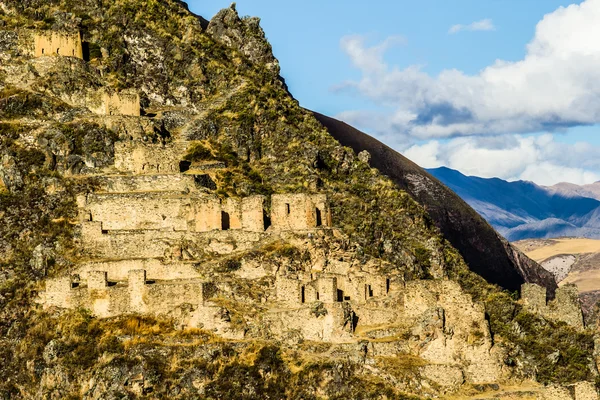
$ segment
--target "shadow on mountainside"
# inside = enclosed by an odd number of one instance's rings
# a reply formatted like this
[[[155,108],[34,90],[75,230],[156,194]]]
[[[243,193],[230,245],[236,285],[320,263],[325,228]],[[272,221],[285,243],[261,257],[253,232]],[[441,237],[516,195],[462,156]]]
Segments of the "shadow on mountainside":
[[[458,196],[430,174],[394,150],[368,135],[342,122],[313,111],[316,118],[324,125],[331,135],[343,145],[351,148],[357,153],[366,149],[371,155],[371,166],[376,168],[389,177],[402,189],[409,193],[426,208],[435,223],[443,234],[461,254],[472,270],[489,281],[512,291],[519,290],[522,283],[530,282],[545,286],[552,296],[557,286],[552,275],[535,262],[527,257],[496,232],[482,217]]]

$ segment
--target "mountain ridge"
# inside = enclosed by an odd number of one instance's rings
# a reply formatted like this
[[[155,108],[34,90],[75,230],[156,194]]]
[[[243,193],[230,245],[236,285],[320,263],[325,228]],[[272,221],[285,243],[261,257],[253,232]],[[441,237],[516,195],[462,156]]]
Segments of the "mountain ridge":
[[[511,241],[529,238],[547,238],[563,236],[580,236],[594,238],[600,237],[598,217],[600,202],[595,198],[579,196],[573,191],[567,193],[554,187],[543,187],[527,181],[508,182],[498,178],[482,178],[464,175],[457,171],[444,167],[428,170],[460,196],[475,209],[502,234]]]

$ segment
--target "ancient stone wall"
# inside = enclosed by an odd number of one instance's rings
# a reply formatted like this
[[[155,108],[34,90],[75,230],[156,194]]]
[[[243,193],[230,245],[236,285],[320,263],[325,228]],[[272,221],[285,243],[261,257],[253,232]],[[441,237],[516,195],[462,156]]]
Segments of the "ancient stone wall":
[[[114,279],[119,280],[127,280],[131,270],[145,270],[149,280],[165,280],[188,279],[199,278],[199,273],[194,266],[195,262],[183,262],[179,261],[171,262],[166,262],[159,259],[149,258],[145,259],[132,259],[88,262],[83,264],[78,268],[77,273],[83,280],[87,280],[89,272],[94,271],[105,271]]]
[[[598,400],[598,393],[596,389],[595,384],[591,382],[587,382],[579,382],[573,385],[572,385],[574,396],[574,400]]]
[[[229,254],[235,250],[239,251],[248,250],[255,246],[260,240],[264,238],[264,234],[239,230],[202,232],[203,233],[150,230],[118,231],[103,231],[101,222],[84,221],[82,224],[81,243],[86,256],[101,259],[143,259],[169,257],[179,259],[185,259],[187,254],[202,254],[198,252],[213,252],[219,254]]]
[[[81,205],[83,218],[102,223],[102,230],[167,230],[197,232],[206,232],[214,230],[245,230],[257,232],[264,231],[263,209],[265,199],[261,196],[254,196],[241,200],[230,198],[223,200],[214,195],[204,194],[183,194],[179,192],[162,192],[97,193],[89,194],[85,200],[85,204]]]
[[[420,334],[433,330],[438,333],[419,352],[419,356],[428,361],[435,364],[454,364],[458,360],[462,360],[462,364],[466,366],[463,371],[466,381],[472,383],[493,382],[499,380],[501,375],[501,350],[493,346],[489,325],[485,317],[485,309],[483,304],[473,302],[471,296],[463,292],[459,284],[453,281],[439,280],[430,281],[413,281],[407,282],[403,294],[403,318],[407,323],[411,318],[413,326],[423,329]]]
[[[264,210],[266,197],[257,195],[248,197],[242,199],[241,209],[242,213],[242,229],[247,231],[258,232],[262,232],[267,228],[265,218],[265,212]]]
[[[104,109],[102,114],[107,115],[117,115],[140,116],[140,96],[136,93],[117,93],[111,94],[105,93],[103,96]]]
[[[91,310],[94,315],[104,318],[135,312],[139,312],[157,315],[162,314],[167,314],[183,304],[189,304],[196,308],[204,303],[204,283],[198,279],[192,280],[174,280],[166,282],[147,281],[145,270],[130,270],[128,274],[128,280],[124,282],[110,281],[106,271],[89,271],[85,284],[73,285],[70,278],[48,279],[43,299],[45,307],[54,306],[69,308],[85,308]]]
[[[85,106],[93,112],[100,115],[115,116],[133,116],[137,117],[141,116],[140,98],[138,93],[133,90],[118,92],[118,93],[103,91],[88,93],[85,99]]]
[[[108,285],[108,276],[106,271],[90,271],[88,275],[87,284],[89,290],[98,289],[105,289]]]
[[[308,279],[301,276],[278,276],[276,280],[278,300],[290,304],[297,305],[306,302],[318,300],[327,303],[350,301],[356,304],[363,304],[371,300],[384,297],[389,294],[391,282],[387,277],[374,274],[363,273],[359,274],[347,273],[349,274],[325,274],[318,273],[313,280],[309,275]],[[311,295],[310,291],[314,291],[314,299]],[[298,291],[305,293],[303,294],[298,295]]]
[[[48,306],[52,306],[64,308],[71,308],[71,297],[70,295],[72,287],[72,282],[70,277],[63,277],[59,278],[53,279],[46,281],[46,287],[45,304]]]
[[[130,141],[123,141],[115,143],[115,166],[117,170],[137,174],[149,174],[180,173],[180,163],[187,151],[188,143],[176,142],[165,145],[157,144],[149,144],[135,140]]]
[[[525,308],[531,312],[536,313],[548,319],[558,321],[562,321],[576,328],[583,329],[584,325],[583,320],[583,316],[577,287],[573,285],[564,285],[556,290],[555,299],[546,303],[546,288],[533,284],[524,284],[521,288],[521,301]]]
[[[275,284],[276,294],[278,301],[286,303],[289,307],[297,307],[303,303],[303,299],[306,303],[305,294],[305,288],[303,291],[301,288],[301,283],[297,279],[283,278],[277,278]]]
[[[195,231],[197,216],[195,212],[197,202],[213,201],[219,204],[218,199],[194,199],[176,192],[163,192],[159,193],[134,193],[112,194],[90,194],[87,199],[86,209],[90,212],[92,221],[101,221],[103,230],[139,230],[143,229],[156,230]]]
[[[313,310],[314,303],[309,306],[290,310],[280,310],[265,314],[265,324],[274,334],[279,335],[282,333],[292,332],[299,333],[305,340],[320,341],[332,343],[351,342],[353,338],[351,330],[349,326],[344,324],[344,311],[342,303],[322,303],[322,314],[316,314]]]
[[[319,294],[319,300],[325,303],[333,303],[338,301],[337,294],[337,278],[329,276],[323,276],[319,278],[318,277],[317,282]]]
[[[34,35],[34,56],[38,57],[55,55],[62,56],[69,56],[83,59],[83,51],[81,38],[79,33],[75,34],[53,32],[48,34],[38,34]]]
[[[331,227],[331,214],[328,205],[326,195],[322,194],[315,195],[299,194],[279,194],[272,196],[272,200],[271,223],[274,230],[301,230],[312,229],[320,227]]]
[[[98,192],[116,193],[135,192],[166,191],[177,191],[182,192],[193,191],[198,189],[193,176],[178,174],[163,174],[161,175],[141,175],[137,176],[125,175],[116,175],[97,178],[100,185]]]
[[[598,400],[598,394],[593,383],[591,382],[580,382],[575,384],[566,386],[560,386],[554,385],[546,387],[542,394],[542,400]]]

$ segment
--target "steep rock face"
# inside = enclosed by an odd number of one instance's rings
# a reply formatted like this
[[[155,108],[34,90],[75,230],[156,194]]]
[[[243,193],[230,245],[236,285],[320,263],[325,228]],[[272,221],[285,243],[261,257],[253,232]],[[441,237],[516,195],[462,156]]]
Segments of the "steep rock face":
[[[557,287],[553,276],[536,263],[529,259],[494,231],[491,226],[459,197],[427,172],[398,153],[371,137],[340,121],[315,113],[316,117],[341,144],[353,148],[356,152],[367,151],[371,154],[371,164],[392,179],[400,187],[408,192],[424,205],[437,226],[448,240],[459,250],[471,269],[488,280],[510,290],[518,290],[523,282],[538,283],[552,291]]]
[[[206,31],[216,39],[230,47],[236,48],[253,62],[263,64],[268,68],[278,75],[279,71],[279,64],[273,55],[271,46],[265,37],[265,33],[260,26],[260,19],[256,17],[248,17],[240,18],[233,3],[230,7],[219,11],[211,20]]]

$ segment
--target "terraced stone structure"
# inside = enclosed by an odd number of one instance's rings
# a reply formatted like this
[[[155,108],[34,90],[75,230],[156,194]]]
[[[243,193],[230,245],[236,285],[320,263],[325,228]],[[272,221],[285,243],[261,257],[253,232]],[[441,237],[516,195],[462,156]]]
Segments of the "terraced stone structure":
[[[155,12],[168,4],[178,12],[161,13],[167,23],[124,26],[110,21],[110,38],[89,21],[105,23],[103,12],[92,12],[79,40],[75,36],[52,57],[46,57],[46,46],[56,47],[58,39],[50,33],[36,43],[29,31],[0,36],[0,75],[9,124],[1,126],[11,135],[0,164],[3,192],[12,193],[29,178],[46,209],[31,214],[42,222],[13,236],[35,236],[25,268],[12,276],[36,276],[38,280],[27,287],[45,310],[26,324],[17,323],[21,314],[11,311],[11,336],[0,340],[17,350],[19,337],[32,341],[37,360],[10,364],[20,378],[42,381],[34,396],[103,398],[109,393],[199,398],[228,396],[213,385],[230,384],[229,377],[207,377],[210,370],[232,376],[232,382],[258,381],[231,394],[250,393],[281,398],[288,383],[311,381],[302,398],[339,397],[337,390],[350,382],[360,392],[343,392],[350,399],[372,384],[368,398],[397,398],[404,391],[434,398],[474,387],[489,388],[535,377],[530,357],[525,348],[514,364],[506,338],[491,332],[488,306],[475,295],[477,288],[502,297],[505,307],[517,306],[512,298],[470,274],[459,253],[448,244],[428,219],[427,212],[410,195],[369,165],[373,160],[342,146],[290,98],[278,76],[278,65],[260,34],[253,35],[251,45],[231,50],[249,32],[258,29],[257,19],[240,19],[233,8],[223,11],[208,25],[171,0],[165,0],[148,7],[113,2],[103,3],[113,14]],[[582,400],[594,392],[585,384],[576,387],[536,388],[536,393],[558,393]],[[98,332],[98,353],[81,359],[87,367],[68,370],[63,363],[89,351],[87,339]],[[554,307],[532,289],[523,296],[548,317]],[[77,54],[82,37],[96,43],[98,56],[88,62]],[[574,302],[556,314],[578,328]],[[0,301],[13,307],[20,298],[4,292]],[[189,389],[181,390],[172,378],[179,374]],[[175,34],[157,39],[154,32],[176,29]],[[71,384],[73,371],[81,372],[81,383]],[[96,8],[89,2],[78,2],[75,8]],[[5,22],[4,9],[7,0],[0,4],[0,22]],[[67,339],[60,336],[64,328],[76,333]],[[259,392],[272,383],[279,392]],[[18,226],[14,214],[1,214]],[[53,337],[39,332],[50,325]],[[18,42],[18,51],[2,51]],[[568,381],[590,378],[586,372]],[[51,18],[35,26],[50,27]],[[164,357],[166,368],[154,369]],[[114,44],[126,47],[125,57]],[[9,199],[22,206],[17,195]],[[82,325],[69,325],[79,317]],[[20,392],[28,383],[18,382]],[[251,53],[267,51],[258,58]]]
[[[457,284],[450,281],[406,281],[381,260],[361,261],[353,249],[344,249],[344,233],[334,227],[327,195],[317,193],[282,193],[269,196],[255,195],[240,198],[220,197],[210,183],[226,166],[212,162],[181,169],[192,142],[175,140],[165,144],[154,144],[136,138],[122,140],[115,145],[114,165],[95,178],[95,189],[78,197],[81,255],[80,264],[67,275],[47,280],[46,290],[39,299],[46,308],[85,308],[101,318],[140,313],[173,318],[179,327],[196,327],[210,330],[226,338],[244,338],[248,331],[231,322],[228,308],[223,306],[223,293],[232,290],[235,297],[249,295],[235,292],[234,287],[269,282],[257,301],[263,309],[262,324],[269,327],[270,335],[281,338],[297,335],[305,339],[339,344],[371,341],[365,351],[372,357],[394,356],[397,352],[397,337],[412,337],[414,342],[405,350],[423,359],[422,371],[445,390],[453,390],[465,382],[479,383],[500,380],[503,372],[498,367],[502,351],[493,345],[483,306],[472,301]],[[306,249],[304,268],[261,261],[254,256],[256,249],[273,247]]]

